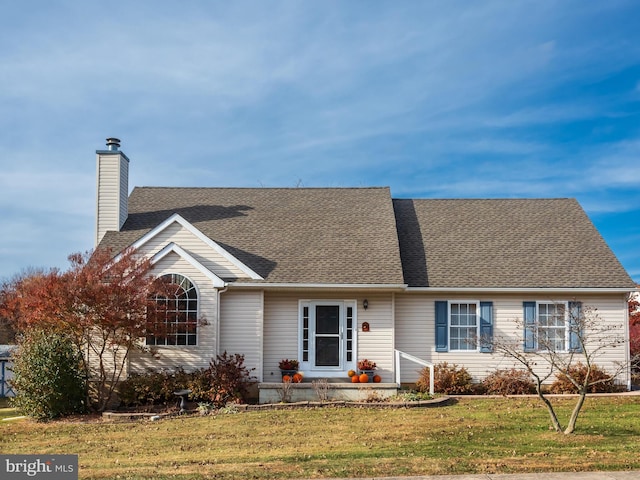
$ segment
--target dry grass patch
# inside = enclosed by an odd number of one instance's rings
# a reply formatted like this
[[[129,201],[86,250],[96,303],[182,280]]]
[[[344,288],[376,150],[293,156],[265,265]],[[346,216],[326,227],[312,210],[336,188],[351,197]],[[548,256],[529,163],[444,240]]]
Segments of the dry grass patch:
[[[434,409],[390,409],[328,408],[253,412],[213,417],[188,416],[154,422],[144,421],[120,424],[56,422],[41,424],[26,421],[0,423],[0,450],[4,453],[78,453],[80,461],[80,477],[88,479],[125,478],[131,479],[275,478],[361,477],[459,473],[496,473],[577,470],[599,470],[640,469],[637,452],[640,448],[640,397],[592,397],[587,404],[575,436],[563,436],[550,431],[547,411],[534,399],[463,399],[456,405]],[[568,416],[573,400],[559,402],[559,413]]]

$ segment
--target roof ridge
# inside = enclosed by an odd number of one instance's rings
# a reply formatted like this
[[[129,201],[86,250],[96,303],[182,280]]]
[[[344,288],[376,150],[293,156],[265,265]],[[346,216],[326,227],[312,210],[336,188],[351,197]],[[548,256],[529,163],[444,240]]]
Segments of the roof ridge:
[[[170,186],[137,186],[133,189],[154,189],[161,190],[159,189],[192,190],[266,190],[264,191],[273,190],[390,190],[390,186],[375,186],[359,187],[355,186],[335,187],[192,187]]]
[[[437,198],[403,197],[392,197],[393,200],[424,201],[519,201],[539,201],[543,200],[547,201],[556,200],[576,200],[576,197],[536,197],[522,198],[500,197],[495,197],[491,198],[487,197],[481,197],[465,198],[461,197],[455,198]]]

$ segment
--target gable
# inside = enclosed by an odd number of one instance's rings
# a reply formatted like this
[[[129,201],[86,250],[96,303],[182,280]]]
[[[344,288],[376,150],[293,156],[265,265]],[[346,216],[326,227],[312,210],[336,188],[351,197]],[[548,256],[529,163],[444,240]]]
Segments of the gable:
[[[174,243],[170,243],[164,248],[155,254],[151,259],[152,265],[158,270],[171,270],[183,273],[188,269],[196,272],[210,281],[214,288],[225,288],[225,282],[218,276],[203,265],[196,259],[182,248]]]
[[[131,245],[139,251],[158,256],[161,251],[170,247],[175,251],[181,250],[181,256],[185,257],[209,270],[218,277],[231,280],[243,278],[259,280],[261,277],[213,241],[203,234],[179,215],[174,214]]]

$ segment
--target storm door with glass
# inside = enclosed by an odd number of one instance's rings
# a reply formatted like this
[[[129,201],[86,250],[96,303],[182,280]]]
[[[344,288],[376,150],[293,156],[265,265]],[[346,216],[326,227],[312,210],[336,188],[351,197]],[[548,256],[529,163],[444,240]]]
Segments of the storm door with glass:
[[[307,371],[319,373],[335,374],[353,368],[355,364],[355,317],[355,304],[351,302],[302,302],[301,307],[301,347],[302,368]]]

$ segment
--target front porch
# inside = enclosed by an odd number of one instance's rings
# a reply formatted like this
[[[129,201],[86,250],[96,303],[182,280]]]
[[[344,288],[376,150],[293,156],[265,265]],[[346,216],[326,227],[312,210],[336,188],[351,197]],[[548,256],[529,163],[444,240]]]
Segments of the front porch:
[[[348,383],[341,379],[327,379],[325,386],[309,381],[285,384],[281,382],[273,383],[262,383],[258,384],[260,404],[278,403],[284,401],[284,395],[287,402],[315,402],[323,400],[321,396],[326,395],[325,401],[340,401],[359,402],[368,400],[383,400],[395,396],[399,389],[398,384],[394,383]]]
[[[394,359],[395,383],[353,383],[345,381],[345,377],[323,378],[314,378],[305,377],[301,383],[263,382],[258,384],[258,403],[263,404],[286,402],[344,401],[352,401],[356,402],[385,400],[396,395],[401,387],[401,375],[400,360],[404,359],[424,367],[428,367],[430,371],[430,394],[434,396],[434,365],[431,363],[401,351],[394,349]]]

